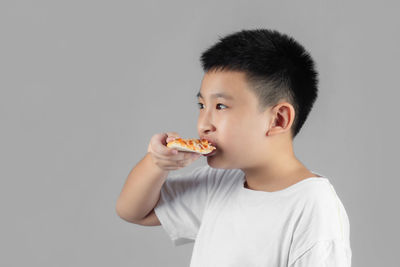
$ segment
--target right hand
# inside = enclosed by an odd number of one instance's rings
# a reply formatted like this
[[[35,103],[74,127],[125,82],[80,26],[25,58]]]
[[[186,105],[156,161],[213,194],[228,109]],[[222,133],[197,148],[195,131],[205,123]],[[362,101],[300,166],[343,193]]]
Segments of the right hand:
[[[169,132],[167,133],[161,133],[153,135],[150,141],[148,148],[148,153],[150,154],[153,161],[159,168],[165,171],[177,170],[182,168],[190,164],[199,158],[201,155],[200,153],[181,151],[176,154],[173,153],[173,151],[177,151],[176,149],[169,148],[165,145],[169,142],[175,139],[180,138],[178,133],[173,132]]]

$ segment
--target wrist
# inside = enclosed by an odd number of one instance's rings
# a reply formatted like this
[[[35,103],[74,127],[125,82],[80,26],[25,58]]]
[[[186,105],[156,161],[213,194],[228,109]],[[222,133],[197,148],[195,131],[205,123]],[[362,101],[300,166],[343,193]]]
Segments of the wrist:
[[[148,161],[151,166],[150,165],[151,170],[155,171],[157,176],[161,177],[161,179],[166,179],[169,173],[169,171],[161,168],[156,164],[152,155],[151,156],[151,152],[148,152],[146,156],[147,158],[148,156]]]

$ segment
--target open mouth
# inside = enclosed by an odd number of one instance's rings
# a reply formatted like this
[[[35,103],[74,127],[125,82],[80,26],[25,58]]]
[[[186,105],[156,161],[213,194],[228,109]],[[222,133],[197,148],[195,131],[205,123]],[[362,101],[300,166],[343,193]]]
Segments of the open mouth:
[[[212,141],[205,138],[201,138],[202,141],[206,141],[206,143],[209,143],[207,144],[213,147],[215,147],[215,149],[209,153],[207,154],[203,154],[203,156],[210,157],[208,156],[212,156],[216,154],[218,149],[216,144]]]
[[[207,154],[204,154],[202,155],[206,157],[215,155],[217,153],[217,149],[214,149],[213,151]]]

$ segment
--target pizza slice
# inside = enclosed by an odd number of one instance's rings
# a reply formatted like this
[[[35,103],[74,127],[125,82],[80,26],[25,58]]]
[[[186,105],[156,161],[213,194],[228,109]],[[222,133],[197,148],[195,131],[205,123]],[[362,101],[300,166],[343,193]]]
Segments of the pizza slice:
[[[177,149],[175,150],[182,151],[200,153],[200,154],[207,155],[213,152],[213,151],[217,149],[205,139],[192,139],[194,138],[186,139],[178,138],[174,140],[167,143],[167,147]]]

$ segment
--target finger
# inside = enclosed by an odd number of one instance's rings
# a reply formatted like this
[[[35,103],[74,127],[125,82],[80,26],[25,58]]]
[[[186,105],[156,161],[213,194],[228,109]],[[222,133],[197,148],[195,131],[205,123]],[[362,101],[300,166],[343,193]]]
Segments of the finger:
[[[200,156],[192,154],[194,155],[185,155],[187,156],[181,159],[163,158],[158,158],[158,162],[162,165],[168,167],[183,167],[188,165],[197,159]]]
[[[157,154],[165,156],[177,155],[177,151],[175,154],[176,149],[168,148],[166,145],[166,141],[167,135],[166,133],[162,133],[156,135],[153,140],[155,142],[152,147],[155,154]]]
[[[180,135],[178,133],[174,132],[168,132],[166,133],[168,137],[167,137],[166,141],[167,143],[176,139],[180,138]]]
[[[200,155],[200,154],[192,152],[182,151],[177,150],[178,151],[178,154],[154,154],[155,157],[161,160],[168,160],[175,161],[191,159],[193,156],[197,154]],[[172,150],[176,150],[176,149],[170,149]]]
[[[194,161],[200,158],[201,154],[200,153],[196,153],[192,155],[190,156],[192,156],[192,160]]]
[[[170,136],[178,138],[181,136],[176,132],[168,132],[166,133],[169,137]]]

